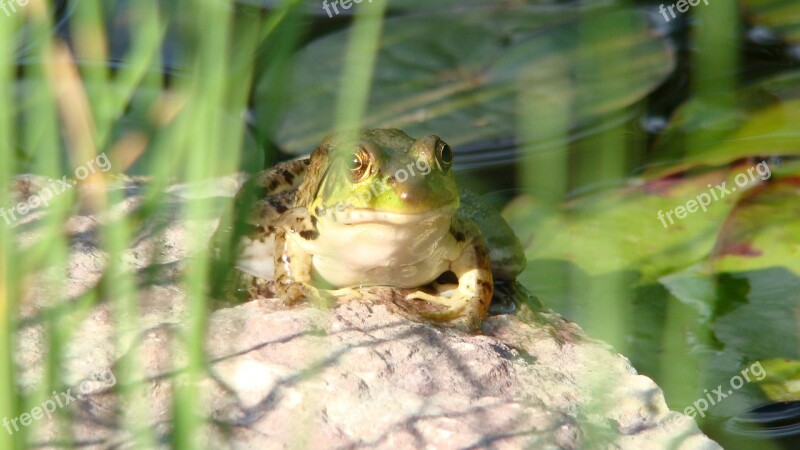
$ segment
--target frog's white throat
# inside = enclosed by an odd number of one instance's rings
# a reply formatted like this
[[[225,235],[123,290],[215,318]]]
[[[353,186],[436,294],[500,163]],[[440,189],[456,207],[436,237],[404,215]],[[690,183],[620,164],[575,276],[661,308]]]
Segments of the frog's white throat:
[[[432,218],[437,217],[451,219],[455,212],[455,208],[451,207],[443,207],[424,212],[412,214],[406,214],[384,211],[351,208],[340,211],[332,210],[325,217],[320,217],[321,221],[327,221],[344,225],[360,225],[372,223],[379,223],[399,225],[403,226],[417,224],[428,221]]]
[[[400,287],[417,287],[427,284],[446,271],[449,264],[457,255],[449,232],[455,210],[451,208],[442,208],[419,214],[402,214],[378,211],[360,210],[339,211],[335,216],[327,215],[318,219],[318,237],[312,240],[296,239],[303,249],[313,255],[312,260],[315,276],[326,284],[337,287],[376,285],[390,285]]]

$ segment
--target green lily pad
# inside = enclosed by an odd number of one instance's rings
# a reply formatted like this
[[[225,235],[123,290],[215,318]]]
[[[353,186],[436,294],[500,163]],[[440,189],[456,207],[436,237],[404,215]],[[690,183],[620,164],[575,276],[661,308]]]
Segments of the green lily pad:
[[[640,271],[644,281],[653,281],[658,277],[687,267],[707,257],[713,249],[721,226],[741,195],[754,185],[748,184],[743,189],[733,190],[736,175],[741,172],[741,168],[723,168],[697,175],[659,180],[616,191],[601,193],[577,199],[565,205],[562,210],[545,218],[541,218],[541,212],[530,208],[531,201],[523,196],[508,205],[504,213],[512,227],[526,246],[526,254],[529,260],[544,259],[560,259],[572,262],[592,275],[627,270]],[[711,202],[704,210],[696,203],[701,195],[707,195]],[[716,187],[723,184],[729,193],[723,196]],[[718,200],[714,201],[710,193],[717,193]],[[691,213],[687,207],[690,202],[694,202]],[[679,217],[678,212],[679,207],[684,209]]]
[[[789,359],[773,359],[760,361],[767,375],[762,380],[758,382],[765,395],[771,400],[777,402],[787,402],[800,400],[800,361]]]
[[[385,21],[367,113],[361,125],[366,128],[399,127],[414,137],[434,132],[455,145],[515,136],[518,128],[518,98],[522,94],[562,96],[575,102],[573,122],[575,127],[636,102],[657,86],[673,70],[673,55],[665,40],[651,33],[644,15],[633,9],[598,9],[589,21],[579,22],[578,17],[585,17],[585,8],[573,6],[553,8],[516,8],[467,11],[459,14],[443,13],[391,18]],[[348,33],[346,29],[314,41],[300,51],[295,60],[289,96],[294,101],[282,120],[271,133],[282,148],[291,153],[304,153],[313,148],[334,125],[334,113]],[[263,95],[270,87],[261,82],[257,95]],[[589,30],[614,30],[602,37]],[[256,114],[264,114],[269,105],[259,105]],[[599,65],[604,66],[602,71],[592,70]]]
[[[714,341],[721,351],[728,355],[728,367],[716,367],[716,370],[726,373],[737,370],[742,361],[764,360],[775,358],[799,358],[800,354],[796,339],[798,332],[797,306],[800,301],[800,277],[786,268],[777,266],[762,269],[733,272],[717,272],[709,265],[701,265],[659,279],[675,297],[698,310],[698,318],[710,327]]]
[[[800,355],[800,348],[797,344],[798,328],[797,306],[800,302],[800,208],[798,180],[790,177],[759,185],[747,192],[730,212],[721,227],[714,248],[703,261],[685,270],[664,276],[659,279],[672,295],[695,310],[699,321],[712,332],[712,344],[718,348],[699,352],[707,356],[707,366],[715,383],[734,375],[746,361],[763,360],[768,377],[758,383],[769,399],[777,401],[798,400],[797,382],[786,375],[787,366],[778,371],[772,363],[779,358],[797,359]],[[740,393],[736,394],[746,403],[742,408],[756,406],[759,395]],[[725,409],[735,413],[736,403],[726,401]]]
[[[712,328],[717,339],[729,350],[735,351],[751,359],[791,358],[800,359],[800,348],[797,343],[798,329],[797,306],[800,301],[800,278],[784,268],[774,268],[742,272],[730,275],[736,279],[747,284],[747,292],[741,293],[743,297],[737,301],[739,306],[717,318]]]
[[[711,410],[716,415],[731,416],[764,403],[763,394],[754,388],[757,383],[765,395],[772,400],[790,399],[791,391],[782,378],[766,361],[775,358],[799,359],[800,351],[797,344],[798,324],[796,313],[800,289],[800,277],[783,267],[737,272],[717,272],[708,264],[703,263],[659,279],[672,295],[697,311],[697,321],[711,338],[688,334],[686,340],[695,344],[690,357],[702,360],[703,374],[702,387],[729,386],[734,376],[741,376],[743,369],[753,368],[753,361],[762,361],[767,377],[753,373],[743,389],[737,391]]]
[[[717,294],[716,285],[706,265],[702,263],[693,266],[685,270],[663,276],[659,280],[668,290],[672,295],[695,310],[698,318],[701,322],[706,323],[712,319],[716,305]]]
[[[797,118],[800,113],[800,72],[792,72],[765,80],[753,86],[743,89],[736,94],[737,108],[723,109],[693,98],[676,111],[668,128],[659,139],[656,151],[660,165],[648,171],[646,175],[647,179],[656,179],[702,165],[717,166],[750,156],[777,156],[800,155],[800,129],[797,125]]]
[[[776,182],[767,184],[754,191],[738,205],[727,220],[720,233],[714,251],[710,254],[714,270],[724,272],[755,270],[772,267],[785,267],[800,276],[800,178],[786,178]]]

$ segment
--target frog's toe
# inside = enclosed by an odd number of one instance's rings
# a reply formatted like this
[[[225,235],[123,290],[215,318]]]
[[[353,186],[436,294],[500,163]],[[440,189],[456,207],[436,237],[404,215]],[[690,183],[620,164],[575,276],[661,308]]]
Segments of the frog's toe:
[[[462,316],[465,308],[465,303],[456,297],[451,297],[440,295],[435,295],[422,291],[418,291],[411,294],[406,295],[405,300],[409,302],[414,302],[419,315],[426,319],[443,322],[452,321]]]
[[[343,288],[327,291],[332,297],[338,300],[340,299],[353,300],[365,300],[367,297],[361,289],[353,288],[347,287],[349,288]]]

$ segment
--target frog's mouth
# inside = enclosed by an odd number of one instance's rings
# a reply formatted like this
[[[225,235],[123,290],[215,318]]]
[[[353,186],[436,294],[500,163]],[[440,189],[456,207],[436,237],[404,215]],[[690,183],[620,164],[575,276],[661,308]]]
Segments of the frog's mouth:
[[[396,225],[407,225],[420,223],[434,218],[451,217],[455,214],[457,207],[451,206],[447,206],[416,213],[401,213],[368,209],[351,208],[340,212],[335,212],[331,217],[334,221],[344,225],[354,225],[372,223],[380,223]]]

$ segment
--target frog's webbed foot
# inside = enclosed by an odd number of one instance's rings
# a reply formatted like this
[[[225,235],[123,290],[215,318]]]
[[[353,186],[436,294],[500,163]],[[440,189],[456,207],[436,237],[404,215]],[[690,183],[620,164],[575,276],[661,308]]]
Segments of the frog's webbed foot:
[[[416,307],[415,312],[420,316],[425,319],[437,322],[441,322],[470,331],[478,330],[482,319],[487,312],[483,305],[491,299],[491,273],[488,269],[481,275],[489,277],[487,281],[480,282],[476,289],[469,287],[460,287],[455,292],[451,291],[443,293],[432,294],[424,291],[417,291],[405,296],[406,301],[417,302],[421,301],[427,303],[426,307]]]
[[[371,300],[375,297],[368,294],[363,288],[353,287],[346,287],[332,290],[324,291],[333,297],[338,300],[346,300],[350,301],[355,300]]]
[[[448,322],[457,326],[463,326],[473,331],[479,329],[481,320],[486,314],[493,295],[493,283],[488,251],[485,242],[478,232],[469,227],[464,228],[466,235],[471,236],[459,257],[451,263],[451,270],[458,280],[457,286],[452,292],[432,294],[420,291],[407,295],[406,299],[410,301],[421,300],[434,305],[444,306],[445,309],[421,310],[420,315],[425,318],[437,321]]]
[[[439,293],[433,294],[420,290],[404,296],[406,301],[423,301],[439,307],[418,310],[419,314],[428,319],[440,321],[449,321],[458,317],[463,311],[465,307],[465,303],[459,299],[447,294]]]

